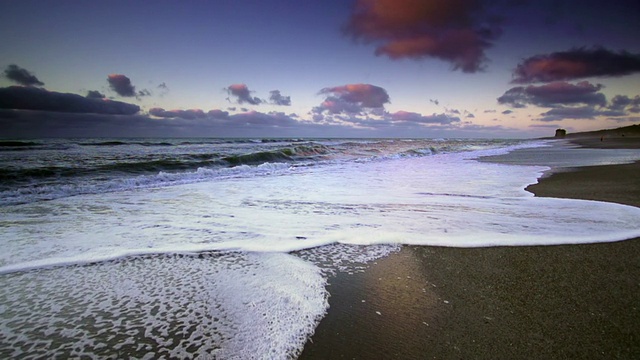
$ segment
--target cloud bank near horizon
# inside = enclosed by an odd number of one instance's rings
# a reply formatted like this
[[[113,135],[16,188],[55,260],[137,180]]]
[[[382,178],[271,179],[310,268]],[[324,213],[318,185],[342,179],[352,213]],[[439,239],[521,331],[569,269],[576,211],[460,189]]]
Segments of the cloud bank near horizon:
[[[69,136],[143,136],[145,132],[149,136],[261,136],[267,133],[271,136],[348,137],[382,137],[391,136],[412,137],[424,130],[469,132],[474,134],[497,131],[509,132],[514,130],[504,127],[484,127],[461,121],[457,110],[451,110],[449,115],[445,113],[426,115],[417,112],[401,111],[390,113],[383,107],[391,101],[385,88],[369,84],[348,84],[320,89],[319,93],[328,96],[315,110],[318,117],[306,120],[293,113],[273,112],[260,112],[243,109],[241,113],[232,114],[220,109],[205,110],[199,109],[178,109],[168,110],[158,107],[151,108],[146,114],[140,112],[140,106],[107,99],[97,91],[88,91],[87,96],[49,91],[41,88],[15,86],[0,89],[0,120],[8,134],[20,132],[41,136],[53,136],[64,131],[64,123],[69,129]]]
[[[13,86],[5,88],[0,88],[0,109],[29,110],[58,112],[73,113],[87,113],[100,114],[123,115],[132,115],[140,112],[140,107],[136,105],[122,102],[99,98],[85,97],[76,94],[53,92],[42,88]]]

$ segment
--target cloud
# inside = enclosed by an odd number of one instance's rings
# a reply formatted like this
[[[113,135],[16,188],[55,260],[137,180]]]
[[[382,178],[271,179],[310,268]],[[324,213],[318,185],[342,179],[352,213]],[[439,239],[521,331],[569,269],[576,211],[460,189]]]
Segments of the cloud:
[[[269,99],[271,103],[277,105],[290,106],[291,104],[291,100],[290,96],[282,96],[279,90],[274,90],[270,91],[270,97]]]
[[[513,111],[511,110],[504,110],[506,111],[502,111],[502,115],[503,114],[507,115],[513,113]]]
[[[225,119],[229,117],[229,113],[227,111],[223,111],[218,109],[214,109],[207,112],[207,114],[210,118],[211,117],[219,119]]]
[[[580,107],[562,107],[554,108],[541,114],[542,117],[537,119],[537,120],[545,122],[558,121],[566,119],[594,119],[599,116],[618,117],[624,116],[627,114],[622,111],[602,109],[597,109],[591,106],[582,106]]]
[[[112,91],[113,90],[119,95],[123,97],[133,97],[140,98],[138,97],[149,96],[153,94],[147,89],[140,90],[136,92],[135,86],[132,85],[131,80],[127,76],[120,74],[109,74],[107,80]]]
[[[499,126],[489,126],[477,125],[448,117],[444,114],[424,115],[406,112],[394,114],[384,113],[380,119],[360,118],[343,114],[332,122],[320,114],[318,121],[293,119],[294,115],[280,112],[263,113],[252,111],[240,114],[228,115],[226,111],[212,110],[206,113],[203,118],[199,115],[189,119],[181,117],[156,117],[149,115],[80,114],[44,111],[12,110],[0,110],[0,128],[6,137],[151,137],[201,137],[205,136],[226,137],[375,137],[466,137],[501,136],[512,137],[513,130]],[[391,119],[395,114],[396,120]]]
[[[424,124],[450,124],[456,122],[460,122],[460,118],[453,116],[449,116],[443,113],[439,114],[425,115],[413,112],[399,111],[394,113],[390,114],[390,119],[395,122],[408,122]]]
[[[165,118],[175,118],[190,119],[205,118],[206,116],[203,110],[198,109],[182,110],[173,110],[165,111],[164,109],[155,107],[149,110],[149,114],[156,117]]]
[[[611,77],[627,75],[640,72],[640,54],[633,54],[625,51],[615,52],[600,47],[591,49],[578,48],[562,52],[556,52],[549,54],[537,55],[526,59],[519,64],[514,71],[515,78],[512,83],[521,83],[547,82],[578,79],[590,77]]]
[[[628,111],[632,113],[640,113],[640,96],[636,95],[633,99],[625,95],[615,95],[611,100],[610,105],[607,107],[612,110],[624,111],[624,110]]]
[[[283,113],[277,112],[268,113],[264,113],[253,111],[237,114],[230,116],[230,119],[236,122],[245,124],[266,126],[273,127],[273,126],[280,127],[286,127],[295,126],[299,124],[299,122],[290,118],[290,117]]]
[[[111,89],[115,91],[119,95],[123,97],[132,97],[136,96],[136,91],[130,80],[127,76],[120,74],[109,74],[107,80]]]
[[[138,113],[140,109],[137,105],[103,99],[88,98],[76,94],[53,92],[41,88],[13,86],[0,89],[0,109],[12,109],[78,113],[113,114],[130,115]]]
[[[156,89],[158,89],[159,96],[162,97],[163,97],[169,93],[170,91],[169,87],[167,86],[165,82],[163,82],[156,86]]]
[[[488,110],[484,110],[483,113],[496,113],[497,111],[493,109],[486,109]]]
[[[251,97],[251,92],[245,84],[233,84],[224,89],[231,95],[236,97],[238,104],[248,103],[252,105],[258,105],[264,102],[263,100],[257,97]]]
[[[325,99],[319,106],[313,108],[312,112],[319,114],[326,112],[330,114],[338,114],[342,113],[355,114],[359,114],[363,111],[362,107],[357,104],[347,102],[337,97],[330,96]]]
[[[490,14],[487,2],[479,0],[452,0],[448,1],[426,0],[358,0],[344,29],[345,33],[355,39],[376,44],[375,54],[387,56],[392,59],[410,58],[414,59],[435,58],[449,62],[455,70],[471,73],[481,70],[486,60],[485,52],[501,34],[501,26],[499,18]]]
[[[106,98],[106,96],[98,91],[94,90],[89,90],[87,93],[86,98],[97,99],[101,99]]]
[[[328,95],[326,99],[317,107],[312,110],[315,113],[329,112],[331,114],[347,113],[348,114],[359,114],[365,111],[374,111],[377,109],[382,110],[385,104],[390,102],[389,96],[385,89],[371,84],[347,84],[347,85],[325,88],[318,93]]]
[[[218,109],[210,110],[206,113],[200,109],[178,110],[165,110],[161,108],[153,108],[149,110],[149,115],[153,116],[157,118],[172,119],[183,119],[187,120],[204,119],[214,119],[223,120],[229,118],[229,113]]]
[[[605,95],[599,92],[604,86],[600,84],[593,85],[585,80],[576,84],[572,84],[565,82],[555,82],[539,86],[530,85],[526,87],[519,86],[510,89],[497,99],[498,103],[510,105],[516,108],[522,108],[528,105],[533,105],[545,107],[553,107],[562,105],[573,104],[595,105],[602,106],[606,106],[606,99]]]
[[[249,111],[242,113],[230,115],[229,112],[216,109],[205,112],[201,109],[179,110],[165,110],[161,108],[153,108],[149,110],[149,115],[157,118],[168,119],[201,120],[199,119],[213,120],[217,120],[217,125],[224,126],[243,125],[241,126],[251,125],[255,125],[263,127],[285,127],[294,126],[300,123],[290,116],[279,112],[263,113],[255,111]]]
[[[45,84],[40,81],[37,77],[30,73],[29,71],[14,64],[11,64],[5,69],[4,74],[5,77],[14,82],[24,86],[42,86]]]

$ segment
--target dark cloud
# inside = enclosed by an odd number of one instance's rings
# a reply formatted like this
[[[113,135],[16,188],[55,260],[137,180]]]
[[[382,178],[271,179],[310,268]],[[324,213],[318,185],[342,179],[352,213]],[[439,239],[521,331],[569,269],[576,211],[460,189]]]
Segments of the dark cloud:
[[[214,109],[207,112],[207,115],[210,117],[220,119],[225,119],[229,117],[229,113],[227,111],[223,111],[218,109]]]
[[[475,115],[472,113],[467,113],[466,118],[475,118]]]
[[[156,87],[159,89],[168,91],[169,89],[169,87],[165,84],[167,83],[163,82]]]
[[[233,84],[225,89],[229,94],[237,98],[237,103],[240,104],[247,103],[253,105],[258,105],[264,102],[263,100],[257,97],[251,97],[251,92],[245,84]]]
[[[293,119],[293,115],[280,112],[262,113],[253,111],[229,116],[226,111],[212,110],[203,117],[199,115],[188,119],[181,117],[154,117],[150,115],[126,115],[80,114],[42,111],[16,110],[0,110],[0,128],[3,136],[11,137],[191,137],[215,136],[220,137],[414,137],[418,136],[433,137],[457,137],[510,136],[511,130],[503,127],[476,125],[469,122],[462,122],[445,114],[424,115],[405,112],[393,114],[386,113],[378,119],[368,118],[360,118],[348,115],[335,115],[335,120],[319,114],[317,121]]]
[[[502,115],[503,114],[507,115],[513,113],[513,111],[511,110],[504,110],[506,111],[502,111]]]
[[[327,112],[330,114],[338,114],[342,113],[355,114],[359,114],[363,111],[362,107],[357,104],[347,102],[337,97],[331,96],[325,99],[319,106],[313,108],[311,112],[318,113],[322,113]]]
[[[115,91],[119,95],[125,97],[132,97],[136,96],[136,91],[130,80],[127,76],[120,74],[109,74],[107,80],[111,89]]]
[[[600,84],[593,85],[585,80],[576,84],[572,84],[565,82],[556,82],[539,86],[530,85],[526,87],[515,87],[510,89],[503,95],[497,99],[500,104],[510,105],[516,108],[522,108],[528,105],[533,105],[545,107],[552,107],[571,104],[576,104],[606,106],[606,99],[605,95],[599,92],[604,86]]]
[[[587,82],[583,82],[573,85],[558,82],[537,87],[527,86],[536,90],[524,95],[522,90],[505,93],[505,97],[517,107],[524,107],[526,103],[551,108],[547,111],[540,114],[539,121],[550,122],[568,119],[594,119],[598,117],[606,117],[618,121],[625,121],[629,119],[631,114],[640,113],[640,95],[633,98],[623,95],[615,95],[608,104],[603,94],[597,92],[603,87],[599,85],[593,85]],[[516,89],[527,89],[520,87]]]
[[[632,113],[640,113],[640,96],[636,95],[633,99],[625,95],[617,95],[612,98],[608,108],[612,110],[624,111],[628,111]]]
[[[146,96],[151,95],[150,91],[146,89],[136,92],[135,86],[132,85],[131,80],[127,76],[120,74],[109,74],[107,80],[111,89],[115,91],[119,95],[123,97],[135,97]]]
[[[457,122],[460,122],[460,118],[453,116],[449,116],[443,113],[439,114],[425,115],[413,112],[399,111],[394,113],[390,114],[390,119],[395,122],[408,122],[426,124],[449,124]]]
[[[499,18],[490,14],[489,4],[498,5],[494,2],[475,0],[451,0],[447,1],[429,0],[358,0],[344,31],[355,39],[377,44],[375,55],[385,55],[392,59],[410,58],[414,59],[437,58],[451,63],[455,71],[459,69],[470,74],[481,70],[486,59],[485,52],[501,34],[501,22]]]
[[[130,115],[138,113],[140,109],[139,106],[122,102],[103,99],[88,98],[76,94],[51,92],[41,88],[13,86],[5,88],[0,88],[0,109],[15,109],[59,112],[78,113],[115,114]]]
[[[153,108],[149,110],[149,115],[159,118],[170,119],[183,119],[187,120],[204,119],[216,119],[221,120],[229,118],[229,114],[227,111],[217,110],[219,109],[210,110],[205,113],[204,110],[199,109],[179,110],[166,110],[162,108]]]
[[[273,90],[271,91],[270,92],[270,97],[269,99],[272,104],[287,106],[291,106],[291,100],[290,96],[282,96],[279,90]]]
[[[290,127],[299,125],[299,122],[280,112],[264,113],[253,111],[232,115],[230,117],[234,122],[253,125],[257,125],[274,127]]]
[[[165,118],[173,118],[192,119],[205,118],[206,116],[203,110],[198,109],[182,110],[172,110],[166,111],[161,108],[153,108],[149,110],[149,114],[156,117]]]
[[[14,64],[10,64],[4,71],[4,76],[10,80],[21,85],[28,86],[42,86],[45,84],[40,81],[37,77],[30,73],[29,71]]]
[[[435,105],[439,105],[439,101],[436,99],[429,99],[429,102],[435,104]]]
[[[170,119],[183,119],[187,120],[204,119],[210,119],[225,120],[228,124],[237,123],[235,124],[270,126],[292,126],[298,123],[297,121],[292,119],[291,116],[279,112],[267,113],[252,111],[231,115],[226,111],[215,109],[205,113],[202,109],[179,110],[165,110],[161,108],[153,108],[149,110],[149,115],[159,118]]]
[[[102,99],[106,98],[106,96],[98,91],[94,90],[89,90],[87,93],[86,98],[97,99]]]
[[[345,113],[350,114],[358,114],[367,111],[383,110],[385,104],[390,102],[389,96],[385,89],[369,84],[348,84],[346,85],[321,89],[320,94],[329,95],[319,106],[313,109],[314,113],[328,112],[331,114]]]
[[[566,51],[534,56],[526,59],[518,65],[514,71],[515,78],[512,83],[521,83],[547,82],[578,79],[590,77],[621,76],[640,72],[640,54],[633,54],[625,51],[615,52],[602,48],[587,49],[583,48],[579,48]]]
[[[592,106],[583,106],[579,107],[562,107],[554,108],[541,114],[542,117],[536,120],[547,122],[558,121],[568,119],[594,119],[599,116],[614,117],[626,116],[626,113],[622,111],[603,109],[597,109]]]
[[[0,110],[0,126],[4,136],[15,137],[29,137],[33,138],[48,137],[127,137],[136,136],[140,137],[159,136],[167,136],[171,134],[155,124],[149,118],[139,115],[118,115],[82,113],[18,110]]]

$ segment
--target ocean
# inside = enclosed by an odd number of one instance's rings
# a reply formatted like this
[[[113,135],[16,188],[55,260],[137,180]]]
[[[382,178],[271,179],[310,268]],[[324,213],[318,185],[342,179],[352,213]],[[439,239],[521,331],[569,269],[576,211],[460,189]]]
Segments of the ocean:
[[[396,139],[38,139],[0,142],[0,356],[4,358],[130,358],[295,359],[328,309],[327,281],[334,273],[366,271],[368,263],[399,250],[402,244],[467,247],[572,244],[615,241],[640,236],[640,208],[593,201],[535,197],[523,189],[552,167],[622,163],[640,159],[638,150],[598,150],[574,148],[562,141],[524,140]],[[516,164],[491,161],[491,156],[518,153]]]

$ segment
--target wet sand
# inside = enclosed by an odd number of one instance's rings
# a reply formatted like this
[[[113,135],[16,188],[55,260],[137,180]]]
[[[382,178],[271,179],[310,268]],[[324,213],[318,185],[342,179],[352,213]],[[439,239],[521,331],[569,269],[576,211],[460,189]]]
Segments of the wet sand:
[[[329,280],[330,308],[300,358],[305,359],[621,359],[640,358],[640,238],[612,243],[534,247],[454,248],[405,246],[400,252],[376,261],[366,272],[352,275],[340,274]],[[640,163],[577,168],[543,177],[538,184],[527,188],[537,196],[547,196],[611,201],[640,207]],[[625,140],[623,145],[636,149],[639,142]],[[593,144],[578,144],[598,147],[599,140]]]

